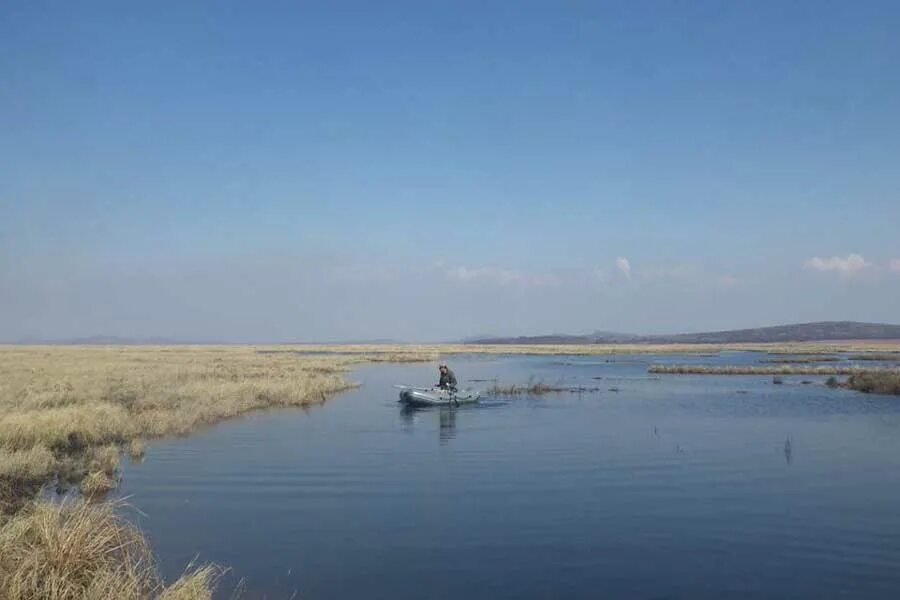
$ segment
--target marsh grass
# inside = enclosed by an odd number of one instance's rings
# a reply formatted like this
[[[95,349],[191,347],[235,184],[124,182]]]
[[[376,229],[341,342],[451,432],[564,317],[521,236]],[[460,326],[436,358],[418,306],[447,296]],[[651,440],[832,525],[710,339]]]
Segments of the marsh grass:
[[[841,361],[839,357],[827,355],[823,355],[821,356],[785,356],[781,358],[769,359],[761,359],[760,363],[789,364],[821,363],[826,362],[836,362]]]
[[[889,353],[881,353],[873,352],[869,353],[855,354],[848,356],[848,360],[855,361],[883,361],[887,362],[894,361],[900,362],[900,353],[895,352]]]
[[[492,396],[534,395],[540,395],[565,391],[564,388],[552,386],[540,382],[536,383],[515,385],[494,385],[487,389],[485,393]]]
[[[343,376],[349,365],[366,359],[361,356],[334,356],[260,355],[249,347],[1,347],[0,352],[0,489],[5,490],[7,512],[20,506],[9,497],[33,494],[42,482],[55,478],[73,483],[84,482],[92,494],[114,484],[119,455],[125,448],[133,455],[143,453],[142,439],[171,435],[185,435],[198,428],[257,409],[318,404],[331,395],[352,386]]]
[[[596,387],[570,386],[549,385],[542,382],[537,382],[531,381],[527,384],[499,385],[494,385],[486,390],[485,394],[491,396],[511,396],[528,395],[535,396],[556,393],[576,393],[595,392],[600,390]]]
[[[880,372],[869,372],[857,373],[850,376],[845,385],[850,389],[866,393],[900,395],[900,371],[893,372],[885,371]]]
[[[139,439],[134,439],[130,441],[127,451],[130,457],[134,460],[139,460],[143,458],[145,454],[145,446],[143,441]]]
[[[74,600],[134,600],[150,598],[188,600],[200,600],[210,598],[219,570],[211,565],[192,570],[168,588],[163,584],[149,548],[141,533],[117,514],[115,505],[111,503],[90,504],[82,500],[58,504],[36,502],[0,524],[0,598],[17,599]]]
[[[143,440],[170,435],[185,435],[199,428],[258,409],[320,404],[333,394],[354,386],[343,377],[350,366],[362,362],[400,362],[427,361],[453,354],[538,354],[615,355],[671,352],[708,353],[724,350],[789,351],[793,353],[836,352],[835,346],[788,345],[721,346],[702,345],[632,346],[293,346],[262,349],[250,346],[156,347],[82,347],[0,346],[0,598],[65,600],[76,599],[108,600],[117,599],[197,600],[210,598],[219,570],[208,566],[192,570],[168,588],[163,586],[144,537],[117,515],[113,503],[80,501],[58,504],[31,500],[46,482],[79,484],[85,497],[95,500],[117,484],[119,458],[124,450],[137,459],[144,454]],[[541,394],[565,391],[592,391],[536,384],[494,389],[499,394]],[[856,352],[873,350],[863,344],[849,348]]]

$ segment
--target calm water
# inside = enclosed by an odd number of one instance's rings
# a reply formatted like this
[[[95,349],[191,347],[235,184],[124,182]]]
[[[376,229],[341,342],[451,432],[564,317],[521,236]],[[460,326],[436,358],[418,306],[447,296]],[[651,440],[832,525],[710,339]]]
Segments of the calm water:
[[[126,466],[121,492],[144,514],[138,518],[171,578],[195,557],[232,567],[222,598],[243,578],[246,598],[480,598],[890,598],[900,596],[900,401],[801,384],[804,377],[785,377],[785,385],[773,385],[771,377],[646,376],[646,362],[756,362],[760,355],[726,354],[719,357],[625,356],[610,364],[602,358],[557,357],[469,358],[450,361],[463,385],[486,387],[466,380],[497,378],[503,384],[529,380],[601,387],[599,392],[512,399],[469,408],[405,412],[397,403],[393,383],[426,384],[437,378],[433,365],[369,365],[353,374],[364,385],[318,408],[257,413],[181,439],[151,443],[144,463]]]

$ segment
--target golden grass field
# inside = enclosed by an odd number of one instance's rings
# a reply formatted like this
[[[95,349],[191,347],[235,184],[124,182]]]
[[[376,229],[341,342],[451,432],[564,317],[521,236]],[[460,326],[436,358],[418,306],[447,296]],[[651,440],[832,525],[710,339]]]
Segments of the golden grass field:
[[[47,598],[55,600],[131,598],[190,599],[209,598],[217,571],[202,566],[167,588],[159,578],[151,554],[140,534],[120,519],[108,503],[98,501],[117,484],[119,458],[125,452],[137,458],[143,454],[143,440],[172,435],[185,435],[199,428],[255,410],[320,404],[332,395],[355,385],[345,377],[352,366],[363,362],[433,361],[458,354],[616,355],[642,353],[708,354],[728,350],[747,350],[775,354],[880,353],[900,351],[900,343],[838,343],[705,345],[590,345],[586,346],[450,345],[146,346],[0,346],[0,598]],[[59,505],[33,500],[39,489],[48,483],[78,485],[85,500]]]
[[[96,494],[115,485],[116,464],[121,450],[140,456],[144,439],[170,435],[185,435],[200,427],[257,409],[315,404],[352,385],[344,376],[354,363],[373,361],[437,361],[440,357],[463,353],[474,354],[614,355],[640,353],[712,353],[727,350],[748,350],[778,354],[820,354],[832,352],[883,353],[893,347],[884,343],[853,342],[842,344],[817,343],[712,345],[536,345],[413,345],[181,346],[0,346],[0,509],[13,510],[40,485],[54,479],[82,482],[83,491]]]
[[[200,427],[258,409],[317,404],[354,385],[345,378],[348,366],[368,359],[359,355],[301,355],[283,352],[261,354],[254,347],[5,347],[0,348],[0,598],[80,599],[147,598],[183,599],[208,598],[214,578],[211,568],[201,568],[166,589],[160,581],[144,540],[104,503],[82,501],[62,506],[32,500],[39,488],[50,482],[79,484],[84,497],[95,500],[117,485],[117,466],[123,451],[137,457],[143,453],[142,439],[171,435],[184,435]],[[400,351],[370,357],[380,360],[428,360],[433,356]]]

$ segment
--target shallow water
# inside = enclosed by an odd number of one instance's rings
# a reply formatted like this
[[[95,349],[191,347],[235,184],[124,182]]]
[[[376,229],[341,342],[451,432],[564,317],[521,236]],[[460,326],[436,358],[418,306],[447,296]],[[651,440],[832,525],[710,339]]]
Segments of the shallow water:
[[[151,539],[167,576],[173,579],[194,557],[232,567],[220,595],[227,598],[239,579],[244,579],[244,598],[479,598],[824,598],[888,598],[900,595],[900,400],[825,388],[818,377],[784,377],[785,385],[773,385],[771,376],[647,376],[647,362],[756,363],[760,354],[728,354],[718,357],[655,356],[581,357],[476,357],[451,360],[462,386],[488,387],[491,382],[467,383],[471,379],[497,379],[502,385],[536,379],[551,384],[598,387],[600,392],[493,400],[482,406],[404,412],[397,402],[393,383],[427,384],[436,378],[433,365],[371,365],[352,374],[364,385],[316,409],[259,412],[179,439],[151,443],[143,464],[126,466],[120,491],[143,515],[132,514]]]

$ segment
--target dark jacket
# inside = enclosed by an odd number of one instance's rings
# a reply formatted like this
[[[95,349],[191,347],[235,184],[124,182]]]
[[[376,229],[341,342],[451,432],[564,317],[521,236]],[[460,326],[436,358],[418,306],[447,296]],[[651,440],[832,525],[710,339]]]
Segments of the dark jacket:
[[[457,386],[457,380],[453,371],[448,368],[445,375],[443,372],[440,377],[439,383],[439,387],[445,389],[455,389]]]

